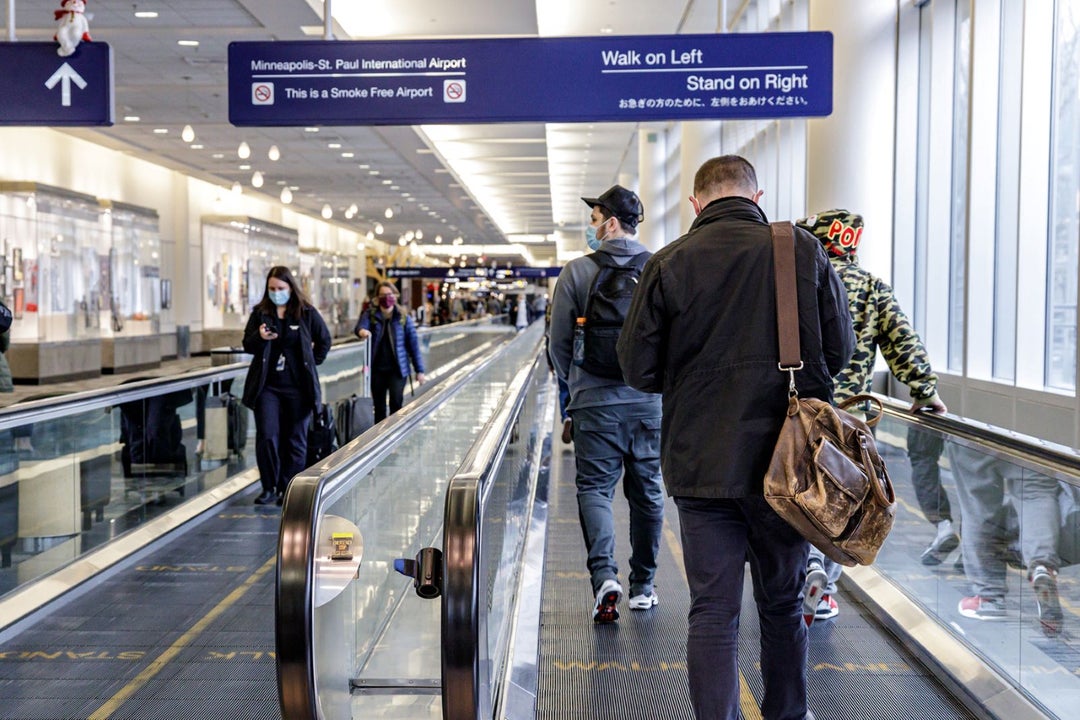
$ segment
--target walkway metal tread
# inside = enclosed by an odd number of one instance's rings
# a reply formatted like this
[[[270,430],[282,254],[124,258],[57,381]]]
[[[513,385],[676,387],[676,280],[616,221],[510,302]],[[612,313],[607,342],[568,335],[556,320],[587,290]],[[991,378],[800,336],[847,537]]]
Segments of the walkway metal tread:
[[[687,689],[685,653],[689,599],[682,563],[677,511],[670,499],[667,504],[664,537],[656,585],[661,604],[651,612],[634,613],[620,606],[621,619],[615,624],[595,626],[591,620],[590,590],[583,542],[577,518],[572,447],[554,449],[550,509],[541,616],[540,665],[537,719],[551,720],[579,717],[603,720],[675,720],[693,717]],[[810,630],[808,689],[810,706],[818,720],[905,720],[916,717],[932,720],[966,720],[972,716],[955,701],[938,681],[857,603],[840,593],[841,614],[833,620],[817,622]],[[747,568],[740,628],[740,668],[749,690],[758,705],[763,694],[758,666],[760,641],[750,576]],[[629,552],[628,508],[620,490],[616,492],[615,511],[618,561],[624,569]]]
[[[0,644],[0,720],[115,718],[149,720],[279,718],[274,655],[274,561],[280,512],[275,508],[253,508],[249,492],[220,507],[211,518],[149,552],[94,588],[43,612],[28,628]]]

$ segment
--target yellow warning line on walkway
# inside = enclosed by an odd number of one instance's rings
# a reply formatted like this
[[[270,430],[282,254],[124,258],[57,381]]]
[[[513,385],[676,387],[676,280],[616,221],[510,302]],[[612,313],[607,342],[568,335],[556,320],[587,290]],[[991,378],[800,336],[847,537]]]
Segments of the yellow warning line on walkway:
[[[239,601],[259,580],[276,566],[276,556],[274,556],[237,587],[137,675],[134,679],[118,692],[95,712],[89,716],[88,720],[105,720],[153,678],[187,646],[191,643],[228,609]]]
[[[740,686],[740,708],[744,720],[762,720],[761,712],[745,678],[740,670],[739,676]],[[685,567],[681,543],[668,522],[664,524],[664,536],[669,549],[675,558],[685,580]]]

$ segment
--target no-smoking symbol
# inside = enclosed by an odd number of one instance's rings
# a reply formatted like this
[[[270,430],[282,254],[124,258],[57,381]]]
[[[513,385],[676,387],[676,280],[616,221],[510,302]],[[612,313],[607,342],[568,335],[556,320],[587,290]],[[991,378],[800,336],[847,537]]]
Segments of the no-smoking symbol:
[[[444,102],[449,103],[462,103],[466,101],[466,81],[463,79],[459,80],[455,79],[444,79],[443,96]]]
[[[274,104],[274,84],[271,82],[256,82],[252,84],[252,105],[270,105]]]

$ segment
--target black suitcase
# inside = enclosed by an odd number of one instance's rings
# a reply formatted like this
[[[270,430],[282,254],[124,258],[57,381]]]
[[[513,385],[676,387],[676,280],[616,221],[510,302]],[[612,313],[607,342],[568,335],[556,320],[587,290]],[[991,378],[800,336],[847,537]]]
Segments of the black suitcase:
[[[338,402],[335,410],[336,422],[336,433],[339,446],[343,446],[373,426],[374,419],[373,403],[371,397],[360,397],[355,394]]]
[[[225,394],[225,399],[227,411],[227,434],[228,450],[242,456],[248,438],[248,412],[237,397],[231,394]]]
[[[177,408],[192,401],[193,397],[189,389],[147,399],[128,402],[121,405],[121,459],[126,479],[138,475],[165,473],[186,476],[188,470],[186,449],[182,441],[182,428]]]
[[[333,409],[330,405],[323,403],[316,411],[309,426],[306,460],[306,467],[314,465],[327,457],[337,449],[336,434]]]

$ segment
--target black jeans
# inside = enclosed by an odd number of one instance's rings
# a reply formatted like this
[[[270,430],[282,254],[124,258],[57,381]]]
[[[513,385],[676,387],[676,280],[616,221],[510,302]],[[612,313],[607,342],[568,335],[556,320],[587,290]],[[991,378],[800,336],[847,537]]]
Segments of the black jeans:
[[[401,409],[403,402],[403,395],[406,379],[393,371],[385,372],[374,371],[372,375],[371,383],[374,411],[374,422],[378,423],[387,417],[387,393],[389,393],[389,411],[391,415]]]
[[[947,494],[941,483],[939,463],[944,447],[944,439],[940,434],[909,425],[907,433],[907,447],[911,471],[911,478],[921,510],[928,521],[935,525],[944,520],[952,520],[951,505]]]
[[[256,459],[262,485],[264,491],[284,492],[291,478],[305,469],[306,461],[308,427],[314,410],[298,389],[266,386],[258,396],[254,414],[256,426]]]
[[[762,496],[728,499],[674,497],[680,521],[685,570],[691,595],[687,649],[689,689],[696,720],[736,720],[740,719],[739,626],[745,565],[749,561],[761,630],[760,665],[764,691],[761,716],[766,720],[799,720],[814,718],[807,710],[806,677],[808,634],[802,615],[802,592],[809,544],[773,511]]]

